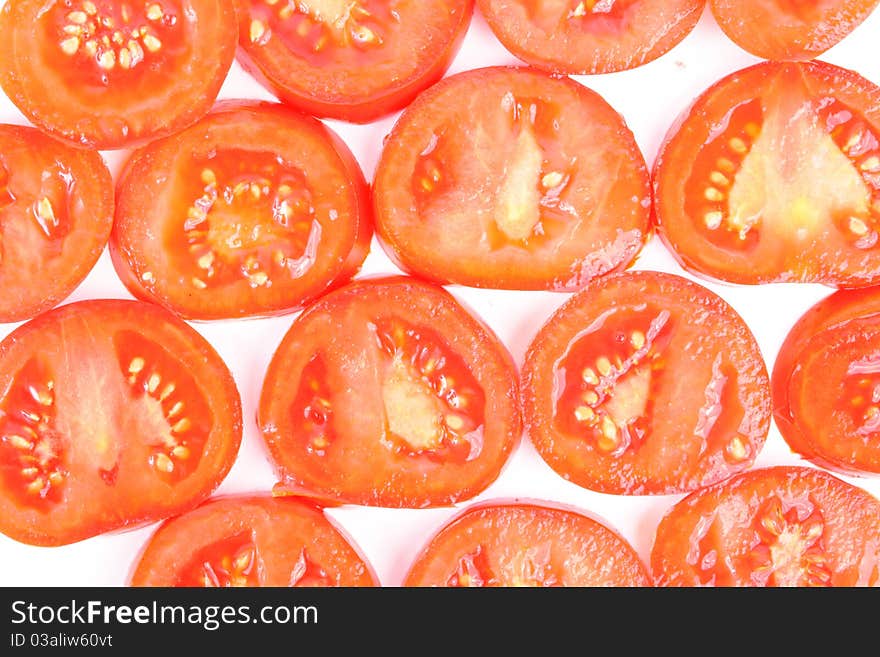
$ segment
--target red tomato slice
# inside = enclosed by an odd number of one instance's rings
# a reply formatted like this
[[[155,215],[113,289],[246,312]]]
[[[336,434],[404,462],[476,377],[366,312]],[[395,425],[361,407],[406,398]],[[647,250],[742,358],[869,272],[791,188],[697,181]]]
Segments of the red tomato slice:
[[[634,587],[651,586],[651,579],[635,551],[623,538],[600,522],[574,511],[535,504],[505,504],[489,503],[469,508],[443,527],[417,557],[405,581],[405,586],[478,587],[623,586]]]
[[[7,0],[0,15],[0,84],[15,105],[37,126],[78,146],[106,149],[121,148],[178,131],[204,115],[210,108],[233,61],[236,43],[236,14],[233,0],[163,0],[140,2],[100,0],[67,0],[47,3],[43,0]]]
[[[22,542],[38,545],[63,545],[116,529],[153,521],[188,510],[207,497],[227,474],[237,453],[242,430],[240,402],[232,377],[215,351],[195,330],[155,305],[120,300],[94,300],[71,304],[44,314],[15,330],[0,345],[0,520],[0,532]]]
[[[766,59],[782,60],[797,59],[812,59],[832,47],[852,32],[877,6],[879,0],[709,0],[711,9],[718,23],[727,36],[742,48],[753,54]]]
[[[722,483],[693,493],[671,508],[659,525],[651,557],[652,570],[658,586],[880,586],[880,502],[866,492],[819,470],[797,467],[776,467],[749,471]]]
[[[293,311],[332,286],[347,281],[359,269],[368,252],[372,229],[368,188],[352,154],[339,138],[319,122],[275,104],[235,101],[222,103],[202,121],[177,135],[153,143],[133,154],[118,183],[116,216],[110,251],[121,279],[135,296],[162,304],[186,318],[207,319],[276,314]]]
[[[621,118],[600,96],[571,80],[518,68],[490,68],[470,71],[447,78],[421,95],[403,114],[387,140],[375,177],[374,194],[378,234],[388,255],[404,270],[435,281],[491,288],[577,290],[595,276],[624,268],[635,258],[649,233],[650,190],[645,163],[632,135]]]
[[[705,5],[704,0],[476,0],[494,33],[506,48],[519,58],[536,67],[562,74],[599,74],[635,68],[658,58],[680,42],[696,26]]]
[[[460,46],[471,19],[474,0],[409,0],[393,2],[382,0],[240,0],[239,60],[245,69],[280,99],[311,114],[361,123],[368,122],[406,106],[421,91],[441,78]]]
[[[71,148],[31,128],[0,124],[0,290],[0,322],[22,321],[52,307],[69,295],[91,270],[107,242],[113,221],[113,192],[111,175],[98,153]]]
[[[659,154],[655,171],[655,211],[660,234],[684,267],[697,273],[737,283],[814,282],[850,287],[880,284],[880,88],[855,73],[822,62],[780,63],[766,62],[727,76],[702,95],[672,130]]]
[[[717,482],[749,467],[764,443],[770,424],[770,393],[767,373],[758,347],[746,324],[719,296],[681,277],[654,272],[629,272],[597,280],[559,309],[536,336],[528,350],[522,375],[526,429],[540,454],[560,475],[584,487],[615,494],[666,494],[688,491]]]
[[[391,507],[424,507],[450,504],[476,495],[496,478],[521,434],[516,377],[513,360],[494,334],[441,288],[411,279],[401,277],[359,281],[323,297],[297,318],[275,354],[265,378],[257,419],[286,490],[340,502]]]
[[[371,568],[355,547],[324,515],[320,508],[304,501],[291,498],[273,498],[266,496],[238,496],[214,499],[183,515],[167,521],[156,532],[146,546],[134,571],[131,586],[222,587],[267,586],[321,587],[336,586],[373,586],[378,583]]]
[[[826,467],[845,472],[880,473],[880,340],[880,292],[875,287],[863,290],[841,291],[828,297],[809,310],[792,329],[778,354],[772,378],[774,415],[781,433],[793,450]]]

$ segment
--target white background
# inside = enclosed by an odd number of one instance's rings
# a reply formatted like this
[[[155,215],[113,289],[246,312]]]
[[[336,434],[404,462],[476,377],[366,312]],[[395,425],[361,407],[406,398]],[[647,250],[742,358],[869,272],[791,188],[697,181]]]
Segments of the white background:
[[[626,118],[650,166],[667,128],[692,99],[722,76],[758,61],[726,39],[707,10],[695,31],[678,46],[658,60],[635,70],[602,76],[582,76],[577,79],[600,93]],[[236,464],[218,491],[222,494],[269,490],[275,481],[254,418],[263,375],[274,349],[291,323],[291,316],[277,318],[194,324],[196,329],[214,345],[233,372],[242,397],[245,422],[243,443]],[[576,506],[604,518],[631,542],[647,563],[656,525],[666,510],[682,496],[642,497],[611,496],[589,491],[567,482],[553,472],[524,439],[499,479],[477,500],[522,497],[552,500]],[[39,548],[23,545],[0,535],[0,585],[125,585],[131,566],[156,525],[130,531],[100,536],[67,547]],[[342,507],[328,512],[359,545],[384,585],[399,585],[412,559],[427,540],[457,509],[405,510]],[[755,333],[769,369],[789,328],[808,307],[830,292],[816,285],[773,285],[746,287],[707,283],[708,287],[726,299],[741,314]],[[453,286],[450,290],[480,314],[500,336],[519,364],[534,332],[569,295],[551,293],[486,291]],[[880,9],[851,35],[821,58],[855,70],[880,85],[880,13]],[[450,73],[488,65],[513,64],[517,62],[495,39],[478,13]],[[391,117],[364,127],[329,121],[353,151],[370,180],[384,139],[396,117]],[[98,264],[69,300],[128,297],[105,252]],[[219,96],[272,98],[235,64]],[[757,465],[805,464],[793,455],[774,426]],[[648,245],[634,267],[683,273],[656,237]],[[397,271],[375,242],[362,274],[391,273]],[[26,123],[23,117],[5,97],[0,97],[0,123]],[[880,497],[880,479],[847,479]],[[106,158],[115,175],[125,154],[106,153]],[[0,339],[16,326],[0,325]]]

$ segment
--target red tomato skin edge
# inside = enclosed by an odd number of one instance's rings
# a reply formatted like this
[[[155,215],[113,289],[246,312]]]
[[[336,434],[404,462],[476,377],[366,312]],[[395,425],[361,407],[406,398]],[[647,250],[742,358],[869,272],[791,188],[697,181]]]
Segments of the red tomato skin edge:
[[[358,102],[337,102],[323,101],[288,88],[281,83],[270,78],[257,61],[248,54],[242,47],[238,47],[236,57],[241,67],[262,86],[284,103],[317,117],[335,119],[352,123],[363,124],[379,119],[404,108],[425,89],[431,86],[442,78],[461,46],[472,18],[475,0],[470,0],[456,29],[455,37],[450,41],[437,59],[417,77],[401,87],[368,97]]]
[[[302,503],[310,505],[315,509],[321,511],[324,517],[352,548],[365,566],[367,571],[374,586],[382,586],[374,568],[371,563],[366,557],[358,543],[354,541],[350,533],[330,515],[323,511],[328,505],[323,504],[312,498],[289,495]],[[125,580],[128,587],[135,587],[132,581],[137,570],[148,548],[151,544],[155,535],[173,517],[163,521],[150,535],[137,552],[128,570]],[[214,496],[203,501],[199,506],[210,502],[240,498],[268,497],[264,492],[255,492],[229,494]],[[273,487],[271,498],[278,497]]]
[[[312,121],[314,125],[332,144],[353,183],[358,200],[359,215],[357,225],[357,237],[341,270],[327,285],[299,303],[275,312],[243,316],[238,319],[279,316],[296,312],[324,294],[345,284],[358,273],[369,253],[374,224],[370,196],[370,189],[353,154],[341,138],[332,130],[316,119],[302,115],[302,118]],[[115,271],[128,291],[138,299],[164,306],[164,300],[152,294],[143,286],[127,264],[130,259],[125,257],[120,246],[117,224],[114,224],[109,243],[109,251]],[[282,108],[276,103],[237,99],[219,101],[211,111],[230,111],[241,108],[253,108],[263,106],[275,108]],[[135,151],[129,156],[119,176],[116,189],[120,190],[127,182],[129,176],[136,175],[134,161],[142,159],[142,151]],[[187,318],[192,321],[209,321],[213,319],[230,319],[224,315]],[[289,107],[284,111],[297,112]],[[176,309],[168,308],[177,314]]]
[[[491,347],[504,359],[506,368],[511,372],[510,385],[507,395],[516,411],[515,424],[508,433],[501,467],[487,480],[474,487],[460,491],[456,495],[435,501],[430,500],[418,506],[381,506],[373,504],[363,504],[377,508],[432,508],[451,507],[458,503],[475,497],[497,480],[509,465],[511,455],[521,441],[523,430],[519,379],[516,365],[509,351],[485,321],[466,304],[441,287],[435,291],[451,298],[468,314],[472,323],[488,333]],[[344,496],[337,496],[309,489],[287,475],[271,453],[264,438],[262,444],[279,479],[273,487],[273,493],[280,496],[291,495],[312,499],[324,507],[361,503]],[[377,274],[360,278],[350,283],[350,287],[373,283],[411,282],[421,286],[425,284],[423,280],[401,275]],[[277,355],[284,343],[283,338],[271,359],[263,381],[279,378],[275,372],[281,365]],[[255,421],[262,432],[263,423],[261,419],[264,404],[262,391]],[[293,322],[298,322],[310,313],[311,307],[307,307]]]

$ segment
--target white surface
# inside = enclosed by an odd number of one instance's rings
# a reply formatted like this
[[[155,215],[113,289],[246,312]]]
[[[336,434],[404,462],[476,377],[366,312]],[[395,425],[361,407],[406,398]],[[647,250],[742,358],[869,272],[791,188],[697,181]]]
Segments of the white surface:
[[[757,61],[725,38],[707,10],[695,31],[685,41],[657,61],[631,71],[602,76],[582,76],[577,79],[602,94],[624,116],[650,164],[669,125],[694,97],[722,76]],[[243,444],[237,461],[218,493],[268,491],[275,481],[254,419],[262,378],[273,351],[292,321],[292,315],[280,318],[195,324],[195,328],[214,345],[233,372],[242,397],[245,422]],[[588,510],[619,530],[647,561],[656,525],[665,511],[682,496],[646,497],[610,496],[582,489],[554,474],[525,439],[498,480],[476,500],[519,497],[554,500]],[[139,550],[155,529],[155,525],[132,531],[96,537],[67,547],[37,549],[0,536],[0,585],[124,585]],[[360,547],[385,585],[399,585],[411,561],[428,538],[456,509],[398,510],[345,507],[329,511]],[[788,329],[809,306],[831,290],[815,285],[781,285],[745,287],[703,283],[730,302],[753,329],[769,367]],[[451,287],[452,293],[464,300],[492,326],[520,364],[527,344],[539,327],[569,295],[533,292],[503,292]],[[875,51],[880,34],[880,9],[842,43],[821,58],[856,70],[876,83],[880,83],[880,60]],[[495,39],[481,16],[477,15],[450,73],[482,66],[517,63]],[[368,179],[372,177],[383,139],[393,125],[394,117],[365,126],[329,122],[354,151]],[[105,255],[70,300],[129,297]],[[647,245],[634,268],[683,273],[656,238]],[[271,97],[235,65],[221,92],[221,97]],[[774,426],[757,465],[800,464]],[[361,275],[398,272],[375,242]],[[4,97],[0,98],[0,122],[26,123],[21,114]],[[880,497],[880,479],[847,479]],[[108,153],[106,159],[115,173],[124,154]],[[0,339],[15,326],[0,324]]]

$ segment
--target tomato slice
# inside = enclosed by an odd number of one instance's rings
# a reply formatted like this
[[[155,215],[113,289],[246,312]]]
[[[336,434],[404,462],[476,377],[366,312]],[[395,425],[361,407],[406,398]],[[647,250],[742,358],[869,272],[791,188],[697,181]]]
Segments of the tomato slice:
[[[405,586],[478,587],[628,586],[632,587],[651,586],[650,577],[635,551],[626,540],[600,522],[572,510],[547,506],[542,503],[485,503],[466,509],[443,527],[420,553],[405,580]]]
[[[0,124],[0,290],[0,322],[22,321],[52,307],[69,295],[94,266],[109,238],[113,217],[113,192],[111,175],[98,153],[71,148],[29,127]]]
[[[161,0],[142,2],[110,0],[67,0],[47,3],[43,0],[8,0],[0,12],[0,84],[14,104],[37,126],[76,145],[102,149],[122,148],[178,131],[207,113],[220,89],[234,57],[236,44],[236,15],[232,0]]]
[[[865,491],[846,483],[823,471],[799,467],[773,467],[743,473],[725,482],[694,492],[671,508],[659,525],[651,557],[652,570],[657,584],[666,586],[880,586],[880,502]]]
[[[374,192],[378,235],[388,255],[404,270],[435,281],[490,288],[576,290],[596,276],[625,267],[635,258],[649,233],[650,193],[646,166],[633,137],[618,114],[601,97],[574,81],[519,68],[489,68],[470,71],[447,78],[421,95],[402,115],[386,142],[376,174]]]
[[[880,291],[874,288],[837,292],[812,307],[790,331],[777,357],[772,379],[774,415],[781,433],[793,450],[823,466],[843,472],[880,474],[880,362],[877,355],[880,351]]]
[[[371,568],[351,542],[326,518],[319,507],[300,499],[263,496],[232,496],[212,499],[194,510],[165,522],[150,539],[134,569],[131,586],[223,587],[264,586],[320,587],[335,586],[373,586],[378,583]]]
[[[666,494],[688,491],[717,482],[749,467],[764,443],[770,424],[770,396],[768,376],[758,346],[744,321],[718,295],[679,276],[654,272],[629,272],[599,279],[564,304],[538,333],[528,350],[522,375],[526,429],[541,456],[563,477],[590,489],[617,494]]]
[[[567,74],[601,74],[635,68],[658,58],[680,42],[696,26],[705,5],[704,0],[476,0],[494,33],[506,48],[519,58],[534,66],[553,72]]]
[[[659,155],[655,172],[655,211],[660,234],[684,267],[697,273],[737,283],[814,282],[855,288],[880,283],[880,88],[855,73],[822,62],[780,63],[766,62],[729,75],[703,94],[670,133]]]
[[[385,0],[239,0],[239,60],[244,68],[281,100],[310,114],[360,123],[369,122],[406,106],[420,92],[441,78],[461,45],[472,15],[473,0],[419,0],[415,2],[389,2]]]
[[[154,305],[122,300],[94,300],[75,303],[47,312],[12,332],[0,345],[0,525],[0,532],[22,542],[38,545],[63,545],[124,527],[150,522],[188,510],[207,497],[228,472],[237,453],[242,430],[240,402],[232,377],[218,355],[198,333],[166,311]]]
[[[865,20],[878,4],[878,0],[709,0],[710,7],[718,23],[727,36],[743,49],[762,58],[775,60],[812,59],[837,44]]]
[[[353,156],[340,139],[319,122],[277,104],[232,101],[219,104],[206,118],[180,134],[153,143],[133,154],[118,183],[115,226],[111,239],[111,254],[119,276],[135,296],[162,304],[182,316],[197,320],[273,314],[294,311],[332,286],[347,281],[359,269],[368,252],[372,229],[368,188]]]
[[[264,383],[257,419],[285,488],[327,500],[388,507],[423,507],[445,505],[474,496],[496,478],[521,434],[515,369],[510,355],[492,332],[443,289],[414,279],[396,278],[357,281],[320,299],[296,319],[271,361]]]

